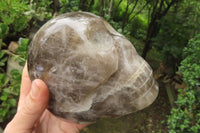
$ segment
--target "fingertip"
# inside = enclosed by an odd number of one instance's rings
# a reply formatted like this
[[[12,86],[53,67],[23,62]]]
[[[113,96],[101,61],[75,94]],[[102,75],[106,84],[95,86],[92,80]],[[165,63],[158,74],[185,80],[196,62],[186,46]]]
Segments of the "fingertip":
[[[22,75],[21,85],[20,92],[20,101],[23,101],[29,93],[31,89],[31,82],[28,72],[27,67],[27,63],[26,63],[23,70]]]
[[[25,77],[28,76],[28,72],[27,61],[23,69],[23,74]]]
[[[91,124],[78,124],[77,127],[80,131],[81,130]]]
[[[36,79],[33,81],[33,85],[34,84],[39,88],[46,90],[48,90],[47,86],[44,81],[43,81],[40,79]]]
[[[27,95],[26,97],[24,92],[24,97],[22,94],[20,97],[20,103],[18,106],[18,110],[16,114],[13,119],[7,127],[6,129],[6,133],[11,131],[8,131],[10,127],[10,126],[14,129],[10,132],[16,131],[14,132],[27,131],[32,130],[32,129],[34,125],[38,120],[42,114],[45,110],[48,104],[49,97],[49,93],[47,85],[41,80],[40,79],[36,79],[31,83],[30,81],[30,84],[26,82],[26,80],[23,80],[24,85],[22,86],[22,90],[27,93]],[[35,91],[36,97],[33,97],[32,93]],[[30,85],[30,89],[28,89],[26,88]],[[30,90],[30,92],[26,91],[29,90]]]
[[[48,99],[49,97],[49,93],[47,85],[44,83],[45,82],[40,79],[35,79],[32,83],[32,91],[36,90],[35,93],[39,93],[40,97],[40,98],[44,98]]]

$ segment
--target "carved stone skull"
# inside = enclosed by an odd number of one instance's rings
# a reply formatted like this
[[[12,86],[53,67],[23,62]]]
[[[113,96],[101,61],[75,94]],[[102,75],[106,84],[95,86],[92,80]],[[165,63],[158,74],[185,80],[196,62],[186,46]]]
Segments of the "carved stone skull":
[[[28,56],[28,68],[31,81],[38,78],[43,80],[48,86],[50,94],[49,110],[58,117],[64,118],[78,123],[85,122],[93,122],[102,117],[119,117],[142,109],[150,105],[156,98],[158,94],[158,85],[154,79],[152,70],[145,60],[139,56],[132,44],[122,35],[117,32],[102,18],[93,14],[85,12],[74,12],[70,13],[64,14],[50,20],[36,33],[31,43]]]

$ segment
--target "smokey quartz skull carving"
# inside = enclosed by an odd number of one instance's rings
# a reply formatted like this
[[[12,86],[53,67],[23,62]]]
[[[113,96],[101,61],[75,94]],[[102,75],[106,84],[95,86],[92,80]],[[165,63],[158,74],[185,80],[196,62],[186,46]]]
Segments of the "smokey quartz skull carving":
[[[85,12],[73,12],[71,13],[63,14],[47,22],[35,35],[30,45],[28,57],[28,68],[31,81],[38,78],[43,80],[48,86],[50,93],[49,110],[55,115],[59,117],[79,123],[84,122],[93,122],[102,117],[119,117],[142,109],[148,106],[156,99],[158,92],[158,86],[155,80],[154,81],[152,70],[145,60],[139,56],[131,43],[122,35],[117,32],[102,18],[93,14]]]

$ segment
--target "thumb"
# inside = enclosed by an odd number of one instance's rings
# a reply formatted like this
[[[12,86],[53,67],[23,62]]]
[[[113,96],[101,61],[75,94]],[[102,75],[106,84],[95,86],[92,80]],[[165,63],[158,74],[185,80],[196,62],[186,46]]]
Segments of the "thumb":
[[[42,114],[46,108],[48,103],[49,97],[49,93],[48,89],[46,85],[42,80],[37,79],[32,82],[31,90],[29,93],[25,99],[24,97],[24,101],[20,101],[21,103],[19,107],[18,105],[18,110],[15,116],[12,121],[8,124],[7,128],[9,129],[9,132],[27,132],[32,130],[35,124],[39,119]],[[6,129],[5,132],[6,133]],[[13,131],[10,131],[11,130]]]

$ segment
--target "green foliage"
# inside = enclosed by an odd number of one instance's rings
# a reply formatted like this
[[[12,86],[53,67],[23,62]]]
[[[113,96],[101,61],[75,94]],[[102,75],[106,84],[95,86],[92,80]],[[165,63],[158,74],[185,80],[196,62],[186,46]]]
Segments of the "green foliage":
[[[161,29],[157,36],[153,39],[153,46],[161,53],[162,59],[165,63],[175,69],[171,72],[174,73],[175,73],[176,70],[182,59],[182,51],[185,46],[190,38],[191,34],[191,29],[193,29],[193,23],[192,23],[185,18],[184,15],[189,15],[183,13],[175,14],[174,12],[170,12],[172,13],[169,13],[159,22],[161,26]]]
[[[19,91],[21,80],[21,73],[16,70],[12,70],[11,72],[12,78],[10,79],[5,73],[1,74],[0,75],[0,82],[1,80],[0,87],[0,122],[2,122],[11,117],[16,113],[17,101],[18,101]]]
[[[32,1],[24,0],[0,0],[0,123],[11,118],[16,112],[17,103],[19,95],[21,80],[21,74],[22,73],[17,70],[12,70],[11,73],[11,77],[7,76],[6,73],[6,63],[8,59],[8,53],[13,58],[17,60],[20,65],[24,66],[25,62],[27,58],[27,52],[29,40],[24,38],[20,38],[18,44],[19,42],[19,46],[16,52],[16,54],[14,54],[10,52],[4,48],[4,50],[1,50],[4,44],[2,40],[8,36],[15,36],[19,33],[21,36],[22,31],[30,28],[30,25],[33,26],[37,20],[42,21],[46,19],[50,19],[52,16],[52,10],[50,7],[50,3],[51,5],[52,1],[46,0],[36,0],[38,1],[30,0]]]
[[[31,16],[37,21],[37,20],[44,21],[45,19],[49,19],[52,18],[52,14],[53,10],[50,7],[50,6],[52,3],[52,1],[46,0],[40,0],[34,1],[36,0],[31,0],[29,4],[30,10],[26,12],[26,15]]]
[[[146,20],[141,16],[139,15],[136,17],[135,18],[131,25],[131,35],[137,39],[140,40],[144,40],[146,36],[147,28],[147,24]]]
[[[181,65],[180,70],[185,76],[184,75],[184,80],[188,85],[195,86],[199,86],[200,84],[200,53],[200,34],[198,34],[195,38],[190,40],[187,47],[184,48],[183,56],[186,58],[182,61],[182,67]]]
[[[156,37],[152,39],[153,43],[153,47],[154,47],[160,52],[165,63],[166,63],[171,66],[176,70],[182,59],[182,51],[191,37],[200,32],[199,28],[197,28],[200,23],[198,15],[199,15],[199,9],[198,12],[196,8],[198,8],[200,3],[196,1],[193,1],[185,0],[181,2],[180,2],[168,12],[168,14],[162,18],[159,22],[160,31]]]
[[[51,10],[49,6],[53,3],[53,1],[45,0],[31,0],[30,4],[31,3],[35,3],[37,7],[36,6],[37,9],[42,8],[44,8],[47,12],[47,10],[52,12],[52,8]],[[43,11],[44,11],[44,10],[43,9]]]
[[[200,59],[200,34],[195,37],[189,41],[188,45],[184,48],[183,55],[185,58],[181,63],[181,67],[180,65],[179,70],[183,75],[183,79],[185,83],[189,86],[185,89],[180,90],[180,93],[176,102],[177,108],[173,108],[171,111],[171,115],[168,120],[169,129],[170,133],[189,133],[191,132],[196,133],[200,132]]]
[[[8,57],[4,57],[5,53],[6,52],[2,50],[0,53],[0,67],[6,66],[5,65],[6,60],[7,62]]]
[[[2,71],[2,73],[0,73],[0,123],[5,121],[6,120],[11,118],[16,112],[17,103],[19,95],[20,88],[21,82],[21,72],[15,69],[11,71],[11,77],[8,77],[4,71],[3,67],[5,66],[5,62],[7,61],[7,57],[5,56],[6,52],[6,50],[2,50],[0,53],[0,67]],[[20,38],[19,41],[19,46],[17,50],[17,54],[15,55],[16,54],[11,55],[17,60],[19,64],[23,66],[24,65],[27,58],[27,51],[29,40],[24,38]]]
[[[16,98],[11,95],[15,94],[16,94],[16,90],[12,87],[10,86],[9,88],[9,84],[16,85],[12,83],[14,82],[10,82],[10,78],[6,75],[4,71],[1,67],[4,67],[5,65],[6,60],[7,62],[7,57],[5,57],[5,51],[2,50],[0,53],[0,67],[3,73],[0,73],[0,122],[2,122],[6,119],[8,119],[12,114],[13,116],[14,110],[12,108],[14,107],[15,109],[16,105]],[[15,96],[17,95],[13,95]]]
[[[29,6],[28,6],[26,1],[22,0],[1,0],[0,3],[0,19],[5,25],[9,26],[9,30],[10,30],[15,33],[12,34],[16,34],[16,32],[19,32],[26,28],[30,19],[31,19],[31,16],[28,16],[24,13],[29,10]]]
[[[19,46],[17,50],[17,59],[20,65],[23,66],[24,66],[27,58],[27,53],[28,49],[29,39],[24,38],[20,38],[18,42],[19,44]]]
[[[51,5],[52,1],[46,0],[36,0],[38,1],[30,0],[32,1],[24,0],[0,0],[0,39],[3,38],[7,37],[7,35],[11,36],[15,36],[16,35],[22,31],[29,28],[38,20],[43,21],[46,19],[50,19],[52,16],[52,10],[50,7],[50,3]],[[34,19],[35,21],[32,20]]]
[[[2,39],[6,37],[8,33],[9,29],[9,28],[6,24],[2,23],[0,23],[0,39]]]
[[[80,0],[60,0],[61,10],[60,8],[60,13],[64,13],[74,11],[78,11],[79,10],[79,6]]]
[[[7,39],[9,37],[14,37],[18,36],[23,35],[23,31],[29,31],[32,26],[37,26],[36,23],[39,19],[39,21],[43,21],[46,19],[50,19],[52,16],[52,10],[50,7],[50,3],[51,5],[52,1],[46,0],[36,0],[38,1],[33,0],[27,1],[29,0],[0,0],[0,122],[4,122],[9,119],[15,114],[18,100],[21,81],[21,74],[22,73],[17,70],[12,70],[11,73],[11,77],[7,76],[6,73],[6,64],[8,59],[8,55],[17,60],[20,65],[24,66],[25,62],[27,58],[27,52],[29,40],[23,38],[19,39],[19,46],[15,54],[7,50],[7,46],[3,41]]]
[[[0,22],[0,51],[2,49],[3,45],[6,45],[3,43],[3,39],[8,35],[9,27],[5,24]]]

